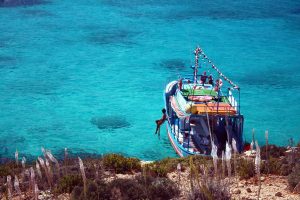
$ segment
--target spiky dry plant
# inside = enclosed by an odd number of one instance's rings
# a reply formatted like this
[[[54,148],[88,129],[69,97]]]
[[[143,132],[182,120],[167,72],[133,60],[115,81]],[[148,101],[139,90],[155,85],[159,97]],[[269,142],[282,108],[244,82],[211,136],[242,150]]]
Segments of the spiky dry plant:
[[[46,150],[42,147],[41,146],[41,150],[43,154],[43,155],[45,159],[47,155],[46,154]]]
[[[193,176],[194,170],[193,158],[191,155],[189,161],[190,169],[190,173],[189,177],[190,181],[190,185],[191,193],[190,192],[191,196],[191,199],[194,199],[195,194],[194,183],[193,178],[195,177]]]
[[[79,166],[83,180],[84,186],[84,195],[86,199],[87,187],[87,181],[85,172],[83,163],[80,157],[78,157],[79,162]]]
[[[26,162],[26,158],[24,157],[22,157],[22,161],[21,161],[23,169],[25,169]]]
[[[23,172],[23,176],[22,179],[23,177],[22,182],[24,182],[26,180],[30,180],[30,171],[27,169],[26,168]]]
[[[48,173],[51,185],[53,184],[53,173],[49,162],[47,158],[45,158],[45,163],[46,169]]]
[[[225,158],[228,172],[228,176],[230,180],[231,177],[231,148],[228,142],[226,142]]]
[[[218,157],[217,153],[218,149],[216,145],[215,145],[213,141],[212,142],[212,146],[211,155],[213,159],[214,171],[216,179],[218,175],[218,166],[217,161],[218,163]]]
[[[253,152],[254,148],[254,142],[255,144],[254,140],[255,130],[253,127],[252,132],[252,140],[250,145],[251,153]]]
[[[35,180],[35,173],[33,167],[30,167],[30,188],[32,189],[29,189],[33,192],[31,193],[34,194]]]
[[[17,150],[16,149],[15,156],[16,165],[18,165],[18,160],[19,158],[18,157],[19,155]]]
[[[180,187],[181,183],[180,185],[181,175],[181,165],[179,162],[177,165],[178,181],[178,185],[179,189]]]
[[[238,153],[237,144],[234,138],[232,140],[233,156],[234,161],[233,165],[234,163],[234,173],[235,173],[234,175],[236,179],[237,186],[238,186],[237,173],[237,161],[236,157]]]
[[[36,183],[34,186],[34,199],[37,200],[38,200],[39,191],[38,186]]]
[[[39,163],[38,162],[37,160],[36,162],[36,168],[38,175],[40,178],[41,179],[42,179],[42,175]]]
[[[8,198],[9,200],[12,199],[13,189],[11,180],[11,176],[9,174],[7,177],[7,192]]]
[[[43,159],[40,157],[38,157],[38,160],[42,168],[44,169],[47,180],[49,187],[51,187],[51,180],[49,175],[48,170]]]
[[[202,175],[202,179],[204,183],[207,182],[207,169],[205,165],[203,164],[202,163],[199,167]]]
[[[95,162],[94,165],[93,164],[95,171],[95,179],[97,180],[99,177],[99,167]]]
[[[47,153],[46,154],[50,161],[53,161],[51,162],[55,163],[56,166],[59,171],[60,165],[59,167],[59,162],[57,160],[49,150],[45,152]]]
[[[225,160],[225,153],[226,152],[222,151],[222,159],[221,157],[222,163],[222,175],[224,179],[225,177],[226,172],[224,171],[226,171]]]
[[[68,153],[67,148],[64,148],[64,161],[65,165],[67,164],[66,161],[67,163]]]
[[[268,130],[266,130],[265,133],[266,147],[265,151],[266,149],[266,158],[267,172],[267,176],[269,173],[269,163],[268,148]]]
[[[21,193],[19,181],[17,176],[15,174],[14,185],[15,191],[16,191],[19,197],[20,200],[21,198]]]
[[[260,171],[261,159],[260,152],[260,148],[257,141],[255,143],[256,147],[256,151],[255,164],[255,170],[257,174],[257,177],[259,182],[259,186],[257,195],[257,199],[259,200],[261,187]]]
[[[68,152],[67,148],[64,148],[64,159],[63,163],[65,167],[63,171],[65,175],[67,172],[66,166],[68,165]]]

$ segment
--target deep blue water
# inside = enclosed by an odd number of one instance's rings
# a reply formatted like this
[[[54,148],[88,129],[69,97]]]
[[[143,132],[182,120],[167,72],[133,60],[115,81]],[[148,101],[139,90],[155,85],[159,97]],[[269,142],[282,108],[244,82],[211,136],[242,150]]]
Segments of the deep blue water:
[[[189,72],[193,57],[192,52],[196,45],[200,44],[207,54],[223,72],[241,87],[242,112],[245,116],[245,139],[251,138],[251,129],[255,127],[256,137],[260,143],[264,143],[264,131],[269,129],[270,143],[286,145],[289,138],[293,137],[296,141],[300,141],[300,107],[298,103],[300,99],[300,1],[294,1],[217,1],[175,0],[171,1],[143,0],[124,1],[120,0],[88,0],[84,1],[72,0],[11,0],[0,5],[0,157],[12,157],[16,149],[22,154],[29,156],[38,156],[42,145],[56,154],[66,147],[74,152],[99,154],[111,152],[116,152],[149,160],[158,159],[170,156],[176,156],[167,138],[165,128],[162,128],[161,140],[154,136],[155,120],[161,117],[160,111],[163,106],[162,92],[167,82]]]

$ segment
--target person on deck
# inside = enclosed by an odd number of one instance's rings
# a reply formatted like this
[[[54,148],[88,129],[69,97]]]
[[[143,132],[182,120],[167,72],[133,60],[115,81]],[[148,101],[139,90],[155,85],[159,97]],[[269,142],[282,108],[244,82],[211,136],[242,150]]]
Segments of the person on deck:
[[[207,77],[206,73],[204,70],[203,74],[202,76],[201,74],[200,83],[204,85],[206,83]]]
[[[167,118],[166,111],[166,109],[162,109],[162,111],[163,115],[161,119],[155,121],[157,126],[156,129],[155,134],[157,134],[157,132],[159,137],[160,135],[160,126],[164,123]]]
[[[213,84],[213,78],[211,74],[208,78],[208,84],[214,85]]]

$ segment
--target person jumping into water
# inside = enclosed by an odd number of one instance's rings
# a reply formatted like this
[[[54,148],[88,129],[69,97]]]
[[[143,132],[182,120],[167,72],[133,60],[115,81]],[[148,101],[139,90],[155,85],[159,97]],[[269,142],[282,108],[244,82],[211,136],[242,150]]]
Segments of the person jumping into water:
[[[163,115],[161,119],[155,121],[157,126],[156,129],[155,134],[159,133],[158,134],[159,138],[160,136],[160,127],[165,121],[167,117],[166,113],[166,109],[162,109],[162,111]]]

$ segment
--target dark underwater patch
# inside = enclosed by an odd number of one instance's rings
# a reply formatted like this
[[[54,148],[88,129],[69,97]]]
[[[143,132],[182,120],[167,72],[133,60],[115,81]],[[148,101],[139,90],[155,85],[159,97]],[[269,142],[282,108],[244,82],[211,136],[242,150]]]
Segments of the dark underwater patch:
[[[15,67],[17,60],[16,58],[9,56],[0,56],[0,69],[4,69],[3,68],[7,69],[11,69],[15,68]]]
[[[289,73],[288,72],[282,73],[281,71],[273,70],[274,71],[269,71],[260,73],[248,74],[245,77],[241,78],[240,82],[244,84],[251,85],[259,87],[262,87],[276,89],[286,89],[299,88],[300,86],[300,74],[298,73],[293,72]],[[263,75],[258,75],[258,74],[262,74]]]
[[[159,64],[160,67],[171,71],[179,71],[183,70],[187,68],[186,65],[186,61],[182,59],[164,59],[166,60],[162,60]]]
[[[0,63],[7,62],[12,62],[16,60],[14,57],[6,56],[0,56]]]
[[[294,14],[299,15],[300,13],[300,7],[296,8],[291,10],[291,14]]]
[[[175,0],[171,2],[169,1],[162,2],[158,1],[148,1],[146,0],[139,2],[134,1],[133,3],[124,1],[115,0],[113,1],[101,1],[107,5],[116,7],[125,8],[122,12],[127,16],[132,18],[139,17],[143,17],[157,19],[162,19],[170,21],[177,20],[185,20],[195,18],[225,19],[241,20],[285,17],[286,15],[290,13],[291,8],[298,6],[296,2],[291,2],[287,3],[283,1],[274,3],[272,2],[258,2],[245,3],[242,1],[231,1],[225,2],[220,0],[214,1],[205,0],[201,1],[194,0],[184,1]],[[146,12],[140,9],[135,9],[139,6],[148,6]],[[299,11],[295,10],[295,14]]]
[[[0,0],[0,7],[13,7],[26,6],[30,6],[42,4],[47,4],[48,2],[49,1],[39,0]]]
[[[55,15],[47,11],[41,10],[25,10],[21,12],[23,13],[22,14],[26,15],[24,16],[35,17],[46,17],[53,16]]]
[[[96,125],[98,129],[103,130],[113,130],[123,128],[130,127],[131,125],[126,119],[124,116],[112,115],[111,116],[95,117],[94,117],[90,120],[91,124]]]
[[[0,48],[2,48],[6,47],[6,42],[5,41],[1,41],[0,39]]]
[[[137,32],[120,29],[115,29],[113,30],[106,30],[99,32],[93,33],[88,37],[88,41],[91,43],[100,45],[117,44],[123,44],[127,45],[131,44],[135,44],[135,43],[132,38],[138,34]]]

